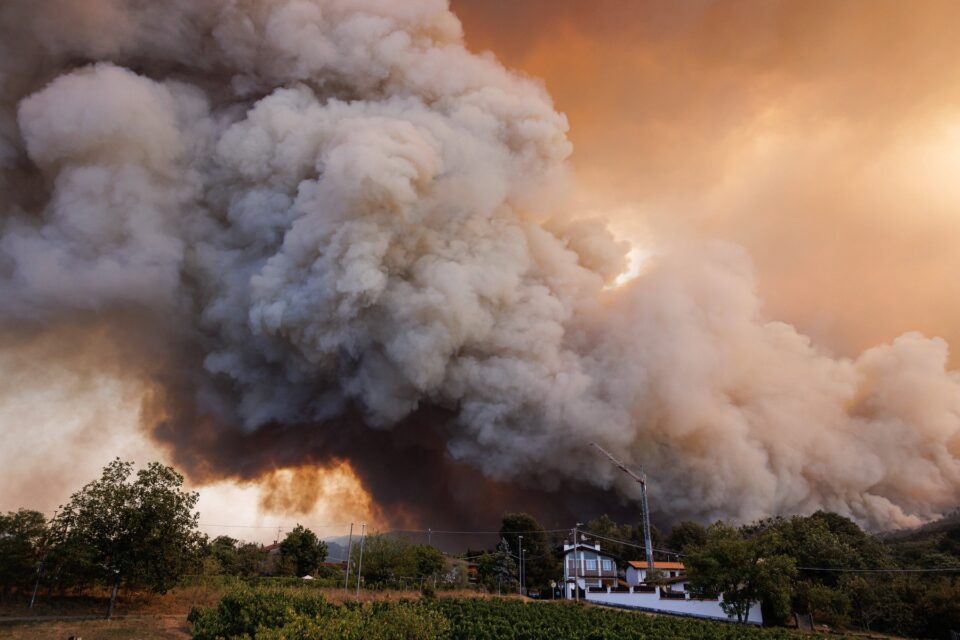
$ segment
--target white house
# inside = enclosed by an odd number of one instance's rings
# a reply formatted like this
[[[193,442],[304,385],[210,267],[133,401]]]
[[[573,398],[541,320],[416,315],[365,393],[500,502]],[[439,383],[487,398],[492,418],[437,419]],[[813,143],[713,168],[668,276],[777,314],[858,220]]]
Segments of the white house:
[[[628,585],[633,586],[638,585],[647,581],[647,563],[644,561],[628,561],[626,568],[625,577]],[[685,566],[680,562],[654,561],[654,570],[660,573],[662,578],[669,579],[680,577],[684,575]]]
[[[564,544],[564,578],[565,590],[569,597],[574,597],[574,584],[578,585],[581,591],[591,588],[599,588],[614,587],[618,585],[619,575],[616,561],[612,556],[601,554],[600,545],[581,542],[576,545]]]
[[[564,545],[564,567],[565,597],[572,599],[578,595],[574,585],[579,588],[579,596],[589,602],[611,606],[702,618],[735,621],[735,617],[728,616],[720,606],[721,598],[697,597],[689,591],[684,565],[680,562],[654,562],[654,569],[661,574],[654,582],[647,582],[647,563],[640,561],[626,562],[622,574],[614,557],[603,554],[599,544],[580,543],[576,545]],[[762,625],[762,614],[758,603],[750,608],[747,623]]]

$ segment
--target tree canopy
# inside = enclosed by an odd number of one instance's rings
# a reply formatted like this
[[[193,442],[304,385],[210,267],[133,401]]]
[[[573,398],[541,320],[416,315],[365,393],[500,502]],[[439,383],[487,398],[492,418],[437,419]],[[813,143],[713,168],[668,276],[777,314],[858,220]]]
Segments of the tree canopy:
[[[433,576],[441,572],[445,564],[443,554],[432,546],[415,544],[406,538],[387,534],[374,534],[366,537],[363,547],[362,566],[362,575],[366,584],[385,584],[413,580],[418,580]],[[360,560],[360,545],[356,544],[353,548],[351,565],[356,568]]]
[[[0,515],[0,598],[5,598],[13,588],[27,589],[33,582],[44,551],[44,545],[47,534],[47,524],[43,513],[25,509]]]
[[[770,547],[761,539],[744,537],[737,529],[718,523],[708,528],[705,544],[690,549],[686,564],[693,589],[702,593],[712,595],[724,594],[721,606],[729,615],[735,615],[740,622],[746,622],[751,608],[763,601],[771,603],[782,611],[789,611],[791,579],[796,575],[795,560],[789,556],[770,553]]]
[[[281,559],[281,565],[284,572],[300,577],[316,573],[321,563],[325,561],[328,551],[326,543],[318,538],[314,532],[298,524],[295,528],[287,534],[284,540],[280,543]]]
[[[514,560],[520,562],[520,539],[522,535],[524,580],[526,587],[536,589],[545,589],[549,587],[549,582],[562,574],[562,569],[545,530],[535,518],[525,513],[508,513],[503,516],[500,531],[501,539],[506,541]]]
[[[114,586],[114,594],[120,584],[145,588],[162,593],[173,587],[189,565],[197,559],[203,538],[197,531],[198,514],[192,513],[199,494],[182,490],[183,477],[172,468],[154,461],[133,476],[133,464],[116,459],[105,467],[100,478],[88,484],[72,495],[51,524],[51,538],[58,550],[55,557],[70,570]]]

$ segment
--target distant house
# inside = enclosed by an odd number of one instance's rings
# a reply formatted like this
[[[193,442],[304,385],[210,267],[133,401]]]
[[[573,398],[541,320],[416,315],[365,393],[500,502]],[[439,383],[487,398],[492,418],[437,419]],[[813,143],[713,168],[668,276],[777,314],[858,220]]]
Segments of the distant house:
[[[730,621],[734,619],[723,611],[720,605],[722,598],[698,597],[690,592],[683,562],[654,561],[654,570],[660,575],[648,576],[646,561],[628,561],[621,568],[614,557],[603,553],[599,544],[581,542],[576,545],[564,544],[564,593],[567,598],[579,597],[589,602],[605,605],[686,616]],[[747,622],[751,624],[763,624],[759,603],[750,608]]]
[[[619,579],[617,563],[614,557],[602,553],[599,544],[592,544],[581,542],[576,545],[564,544],[564,581],[567,593],[572,597],[575,583],[581,591],[590,588],[616,587]]]
[[[627,584],[633,586],[647,582],[647,574],[648,566],[646,561],[628,561],[626,567],[625,576]],[[685,572],[685,568],[682,562],[654,561],[654,570],[660,573],[660,578],[667,579],[677,578],[683,576]]]

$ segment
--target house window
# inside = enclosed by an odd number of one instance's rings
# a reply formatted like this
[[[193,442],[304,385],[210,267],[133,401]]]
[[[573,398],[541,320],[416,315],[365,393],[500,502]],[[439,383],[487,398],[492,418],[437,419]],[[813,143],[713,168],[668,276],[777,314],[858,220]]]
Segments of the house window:
[[[597,568],[597,561],[594,559],[589,559],[587,560],[586,561],[586,569],[595,571]]]
[[[602,566],[603,570],[612,570],[613,568],[613,564],[611,560],[605,559],[602,562]]]

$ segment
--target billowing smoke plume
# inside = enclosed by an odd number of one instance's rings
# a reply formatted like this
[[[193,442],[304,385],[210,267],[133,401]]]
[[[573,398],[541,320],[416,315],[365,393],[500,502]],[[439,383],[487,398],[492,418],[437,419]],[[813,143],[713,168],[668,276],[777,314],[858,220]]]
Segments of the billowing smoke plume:
[[[43,3],[14,0],[0,6],[0,322],[7,339],[27,340],[82,325],[114,331],[118,366],[150,387],[143,420],[195,478],[255,477],[269,469],[349,460],[377,502],[410,515],[436,508],[450,516],[522,499],[578,504],[612,486],[626,499],[635,489],[586,445],[595,440],[630,462],[646,464],[662,514],[743,519],[824,507],[881,527],[926,519],[960,502],[960,376],[947,370],[947,344],[912,333],[852,360],[831,358],[787,325],[762,318],[748,259],[736,247],[713,243],[663,245],[637,280],[611,287],[626,267],[627,245],[616,240],[601,221],[577,219],[563,204],[569,188],[567,124],[540,84],[464,49],[460,25],[443,0],[49,0]]]

